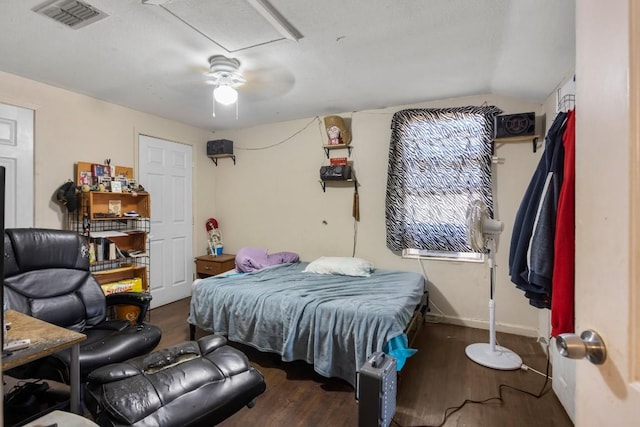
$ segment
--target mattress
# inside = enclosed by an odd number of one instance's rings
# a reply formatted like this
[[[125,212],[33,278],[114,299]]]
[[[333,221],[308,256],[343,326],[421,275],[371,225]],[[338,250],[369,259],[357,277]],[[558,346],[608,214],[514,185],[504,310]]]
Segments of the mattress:
[[[426,281],[423,275],[407,271],[376,269],[369,277],[356,277],[303,272],[308,262],[277,265],[246,274],[214,276],[198,281],[193,285],[189,323],[210,332],[226,335],[230,340],[253,346],[259,350],[280,354],[284,361],[303,360],[313,365],[315,371],[326,377],[338,377],[354,385],[357,370],[373,352],[381,351],[392,342],[407,342],[403,337],[405,329],[417,307],[422,303],[426,290]]]

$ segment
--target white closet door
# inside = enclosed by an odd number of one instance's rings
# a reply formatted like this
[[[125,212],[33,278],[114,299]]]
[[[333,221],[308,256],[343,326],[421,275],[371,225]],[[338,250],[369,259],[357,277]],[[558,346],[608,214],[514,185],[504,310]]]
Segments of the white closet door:
[[[139,183],[149,192],[151,201],[150,260],[150,287],[153,298],[151,307],[156,307],[188,297],[190,293],[194,267],[192,246],[192,146],[142,135],[139,135]]]

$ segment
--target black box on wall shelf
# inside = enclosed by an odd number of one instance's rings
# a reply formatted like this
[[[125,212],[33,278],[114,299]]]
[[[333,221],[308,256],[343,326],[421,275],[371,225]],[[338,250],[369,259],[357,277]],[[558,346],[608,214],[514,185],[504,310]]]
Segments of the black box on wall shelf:
[[[233,141],[224,139],[220,139],[218,140],[212,140],[207,142],[207,155],[209,156],[222,155],[226,154],[231,155],[233,154]]]
[[[320,180],[346,180],[351,179],[351,165],[330,165],[328,166],[321,166],[320,171]]]
[[[496,116],[495,121],[495,138],[506,138],[520,136],[535,135],[535,125],[536,118],[534,112],[522,113]]]

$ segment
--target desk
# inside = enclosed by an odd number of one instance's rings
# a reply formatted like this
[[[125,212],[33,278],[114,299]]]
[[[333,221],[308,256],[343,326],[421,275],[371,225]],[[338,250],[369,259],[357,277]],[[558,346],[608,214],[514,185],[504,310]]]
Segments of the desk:
[[[33,361],[67,348],[71,347],[70,390],[70,410],[75,413],[80,413],[80,380],[79,357],[79,343],[86,339],[85,335],[43,321],[13,310],[8,310],[6,314],[6,322],[11,322],[11,327],[7,335],[7,341],[26,339],[32,340],[30,346],[24,349],[14,351],[11,355],[2,357],[2,370],[4,371]]]

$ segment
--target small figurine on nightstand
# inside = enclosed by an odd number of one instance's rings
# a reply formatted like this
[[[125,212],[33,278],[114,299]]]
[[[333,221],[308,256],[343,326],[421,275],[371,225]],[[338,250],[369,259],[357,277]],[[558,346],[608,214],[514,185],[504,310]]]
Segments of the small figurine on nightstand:
[[[220,247],[219,251],[221,256],[222,249],[222,245],[221,234],[219,229],[217,220],[213,218],[209,218],[206,223],[206,227],[208,234],[209,254],[216,256],[218,251],[217,248]]]

